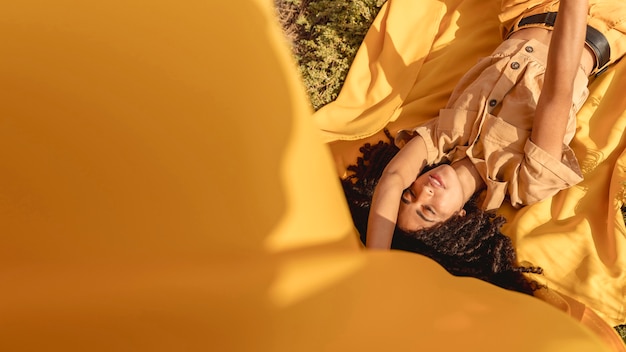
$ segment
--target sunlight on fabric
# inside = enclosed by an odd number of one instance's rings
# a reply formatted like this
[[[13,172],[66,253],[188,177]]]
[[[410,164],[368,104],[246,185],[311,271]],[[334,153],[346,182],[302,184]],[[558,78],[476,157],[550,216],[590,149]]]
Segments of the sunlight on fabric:
[[[314,296],[324,291],[345,280],[350,276],[360,271],[365,264],[366,258],[361,255],[324,255],[311,258],[302,258],[286,260],[277,270],[277,277],[268,290],[268,295],[271,302],[279,308],[284,308],[298,303],[306,299]]]
[[[325,222],[311,223],[309,227],[305,227],[299,228],[303,222],[311,222],[310,219],[306,219],[306,214],[314,214],[314,212],[302,212],[291,209],[286,212],[282,221],[271,235],[267,236],[265,243],[265,247],[270,253],[274,253],[319,245],[344,241],[351,244],[355,249],[358,248],[358,235],[351,225],[345,221],[337,221],[328,223],[328,219],[324,219]],[[328,227],[327,231],[319,230]],[[336,209],[340,207],[330,207]]]
[[[307,119],[303,116],[295,115],[292,120],[293,127],[289,137],[289,141],[284,149],[281,165],[281,175],[283,192],[286,199],[286,208],[282,218],[265,240],[264,246],[271,253],[324,244],[343,242],[354,249],[358,248],[358,241],[345,198],[341,189],[339,180],[335,175],[329,151],[322,144],[317,134],[311,133],[314,128],[312,121]],[[303,159],[302,155],[308,156]]]

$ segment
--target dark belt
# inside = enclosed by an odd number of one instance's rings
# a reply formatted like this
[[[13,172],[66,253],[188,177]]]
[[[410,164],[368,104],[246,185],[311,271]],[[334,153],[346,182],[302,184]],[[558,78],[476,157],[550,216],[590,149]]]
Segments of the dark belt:
[[[596,76],[605,71],[607,65],[610,60],[610,46],[605,36],[598,30],[588,25],[586,32],[586,37],[585,41],[595,54],[596,60],[596,65],[593,71]],[[538,24],[542,24],[553,27],[555,23],[557,15],[557,12],[546,12],[548,13],[535,14],[521,19],[518,25],[518,29],[529,25]]]

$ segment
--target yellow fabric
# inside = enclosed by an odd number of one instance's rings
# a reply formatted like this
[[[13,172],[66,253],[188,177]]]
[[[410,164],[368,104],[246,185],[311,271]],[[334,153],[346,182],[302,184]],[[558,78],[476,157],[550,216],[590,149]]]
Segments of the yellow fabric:
[[[22,0],[3,3],[0,19],[0,278],[0,351],[263,351],[432,350],[521,351],[609,351],[593,333],[541,301],[473,279],[452,277],[430,260],[410,253],[361,251],[326,148],[321,144],[292,61],[274,19],[270,1],[173,2],[113,0],[104,2]]]
[[[622,339],[609,324],[588,307],[572,298],[544,287],[535,291],[534,295],[544,301],[561,310],[580,322],[586,327],[592,331],[598,336],[613,350],[626,352],[626,345]]]
[[[499,210],[510,220],[503,230],[516,242],[520,260],[527,261],[544,268],[548,286],[575,298],[593,309],[610,324],[617,325],[626,322],[626,232],[620,211],[625,198],[624,191],[626,155],[625,148],[626,100],[623,95],[626,84],[626,61],[622,60],[590,84],[590,95],[577,117],[577,133],[571,145],[581,165],[584,181],[570,189],[561,192],[552,198],[518,211],[507,205]],[[391,132],[414,127],[436,116],[461,77],[480,57],[488,55],[501,41],[499,26],[500,0],[469,0],[421,1],[425,10],[414,9],[412,0],[390,0],[382,10],[357,54],[342,91],[336,101],[320,109],[314,116],[325,139],[337,153],[351,156],[336,159],[340,171],[354,154],[355,148],[364,136],[378,137],[381,126],[387,125]],[[394,57],[394,65],[371,62],[379,57]],[[372,79],[383,74],[388,78],[383,83]],[[340,140],[355,140],[351,145]],[[366,98],[354,99],[362,95]]]

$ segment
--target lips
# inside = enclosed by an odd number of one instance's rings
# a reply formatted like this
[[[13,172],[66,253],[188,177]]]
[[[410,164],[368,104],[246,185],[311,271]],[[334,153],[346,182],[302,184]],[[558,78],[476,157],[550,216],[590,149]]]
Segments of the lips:
[[[440,176],[436,174],[434,174],[429,176],[429,180],[431,185],[437,188],[441,188],[446,189],[445,184]]]

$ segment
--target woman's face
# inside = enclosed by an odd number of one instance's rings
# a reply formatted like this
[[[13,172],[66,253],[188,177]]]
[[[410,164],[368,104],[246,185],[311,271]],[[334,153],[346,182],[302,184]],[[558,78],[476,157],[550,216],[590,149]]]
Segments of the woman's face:
[[[446,220],[456,213],[464,215],[465,211],[462,209],[465,203],[461,184],[458,176],[454,169],[449,165],[443,164],[421,175],[414,181],[412,185],[403,192],[398,213],[397,225],[404,231],[415,231],[423,228],[427,228]]]

